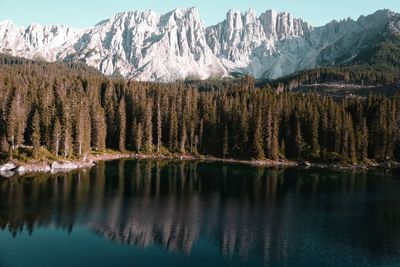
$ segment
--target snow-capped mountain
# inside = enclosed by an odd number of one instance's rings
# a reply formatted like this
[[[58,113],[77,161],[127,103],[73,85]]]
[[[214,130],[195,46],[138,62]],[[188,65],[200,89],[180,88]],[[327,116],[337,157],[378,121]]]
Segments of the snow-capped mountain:
[[[227,14],[226,19],[214,26],[206,27],[201,20],[196,8],[174,10],[163,15],[158,15],[152,11],[119,13],[109,19],[105,20],[90,28],[78,30],[59,25],[45,26],[33,24],[25,28],[19,28],[9,21],[0,22],[0,52],[27,58],[39,58],[49,61],[82,61],[109,75],[118,74],[139,80],[156,81],[170,81],[192,77],[203,79],[211,77],[223,77],[238,73],[250,73],[259,78],[278,78],[300,70],[323,66],[340,64],[352,60],[363,50],[377,43],[383,35],[390,33],[400,34],[400,15],[388,10],[382,10],[368,16],[363,16],[356,20],[333,21],[322,27],[313,27],[301,19],[294,18],[288,13],[269,10],[257,16],[254,10],[243,13],[231,10]]]

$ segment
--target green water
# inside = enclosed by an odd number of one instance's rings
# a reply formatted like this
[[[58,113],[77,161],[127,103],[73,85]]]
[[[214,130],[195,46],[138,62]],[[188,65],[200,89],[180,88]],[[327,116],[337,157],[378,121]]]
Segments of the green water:
[[[400,172],[396,170],[385,171],[341,172],[318,169],[273,169],[252,167],[239,164],[180,162],[130,161],[122,160],[99,164],[90,170],[64,174],[38,175],[27,178],[0,180],[0,266],[43,267],[58,266],[256,266],[400,266]]]

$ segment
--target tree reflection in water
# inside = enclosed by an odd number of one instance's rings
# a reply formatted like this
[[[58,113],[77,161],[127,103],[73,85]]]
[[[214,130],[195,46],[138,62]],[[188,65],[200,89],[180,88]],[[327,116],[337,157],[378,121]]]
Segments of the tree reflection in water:
[[[114,242],[121,244],[142,246],[157,245],[172,251],[180,251],[189,255],[199,238],[218,245],[222,254],[227,257],[257,255],[267,264],[271,258],[285,260],[294,250],[309,250],[313,245],[322,243],[328,246],[348,246],[373,252],[378,248],[388,254],[400,255],[400,201],[397,193],[400,188],[392,173],[380,172],[357,172],[347,173],[317,170],[258,168],[235,164],[189,162],[131,161],[120,160],[112,162],[100,163],[90,171],[86,170],[72,173],[49,175],[36,175],[32,177],[0,181],[0,227],[16,236],[25,229],[32,235],[37,227],[55,227],[70,232],[78,225],[88,229]]]

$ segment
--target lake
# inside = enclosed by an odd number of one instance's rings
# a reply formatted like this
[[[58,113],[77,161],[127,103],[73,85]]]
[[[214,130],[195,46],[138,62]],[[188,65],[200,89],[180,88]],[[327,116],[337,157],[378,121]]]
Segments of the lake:
[[[120,160],[100,163],[92,169],[63,174],[39,174],[29,177],[0,180],[0,266],[4,267],[125,266],[339,266],[400,266],[400,170],[379,170],[344,172],[323,169],[277,168],[263,168],[237,164],[189,162],[169,162]]]

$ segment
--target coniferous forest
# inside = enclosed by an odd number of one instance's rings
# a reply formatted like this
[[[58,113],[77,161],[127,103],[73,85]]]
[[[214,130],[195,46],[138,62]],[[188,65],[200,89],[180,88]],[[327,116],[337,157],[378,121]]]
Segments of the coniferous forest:
[[[215,82],[212,86],[205,86],[201,83],[179,82],[167,84],[131,81],[116,77],[105,77],[92,68],[77,64],[37,62],[3,56],[0,60],[0,147],[3,155],[12,155],[19,146],[32,146],[34,156],[44,149],[59,157],[71,158],[82,157],[94,151],[104,151],[108,149],[146,153],[162,153],[197,154],[225,158],[248,159],[279,159],[308,160],[316,162],[362,163],[373,161],[400,160],[400,96],[371,95],[366,97],[349,97],[337,99],[322,95],[278,92],[270,87],[256,89],[253,77],[246,76],[240,80]]]

